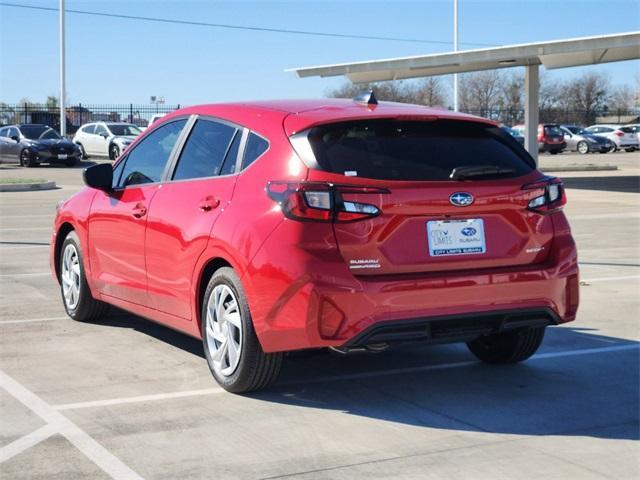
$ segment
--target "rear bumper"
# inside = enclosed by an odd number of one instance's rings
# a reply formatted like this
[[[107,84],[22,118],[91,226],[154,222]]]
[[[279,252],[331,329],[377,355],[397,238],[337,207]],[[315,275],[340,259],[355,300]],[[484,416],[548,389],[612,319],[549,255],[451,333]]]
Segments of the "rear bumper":
[[[270,352],[334,346],[356,345],[381,341],[381,333],[396,335],[409,325],[409,335],[436,342],[464,341],[491,331],[516,325],[564,323],[575,319],[579,298],[579,285],[576,247],[561,213],[556,226],[567,230],[556,235],[553,247],[544,263],[526,266],[410,275],[370,276],[354,276],[336,249],[327,247],[325,242],[314,241],[318,250],[302,249],[289,228],[296,228],[295,222],[286,222],[265,242],[242,279],[247,295],[255,329],[264,351]],[[458,328],[459,332],[441,333]],[[430,333],[424,333],[428,325]]]
[[[433,344],[470,341],[482,335],[497,333],[525,327],[541,327],[558,324],[562,321],[553,310],[548,308],[541,309],[525,309],[505,310],[481,313],[474,313],[432,318],[416,319],[408,321],[399,321],[381,322],[373,325],[351,339],[343,346],[353,348],[382,343],[394,343],[416,341]]]

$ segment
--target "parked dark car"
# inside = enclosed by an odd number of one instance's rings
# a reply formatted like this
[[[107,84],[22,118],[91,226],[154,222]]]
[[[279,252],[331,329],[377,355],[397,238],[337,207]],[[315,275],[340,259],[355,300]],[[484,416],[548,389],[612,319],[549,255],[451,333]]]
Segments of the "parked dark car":
[[[507,126],[502,126],[501,129],[513,137],[518,143],[524,147],[524,143],[525,141],[524,136],[514,129]]]
[[[11,125],[0,128],[0,163],[14,163],[19,162],[21,166],[28,167],[36,166],[42,163],[55,164],[61,164],[72,166],[79,162],[81,155],[80,149],[68,139],[62,137],[53,129],[47,125],[39,124],[24,124],[20,125]]]
[[[592,153],[592,152],[607,153],[615,149],[615,144],[606,137],[593,134],[581,127],[573,125],[562,125],[561,127],[567,146],[567,150],[572,151],[576,151],[581,154]]]

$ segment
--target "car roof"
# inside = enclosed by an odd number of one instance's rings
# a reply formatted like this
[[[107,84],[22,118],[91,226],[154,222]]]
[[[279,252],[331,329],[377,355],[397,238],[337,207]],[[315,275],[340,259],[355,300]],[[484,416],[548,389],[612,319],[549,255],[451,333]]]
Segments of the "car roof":
[[[431,118],[473,121],[494,125],[498,124],[483,118],[439,108],[391,102],[380,102],[376,105],[361,104],[349,99],[329,99],[290,100],[276,100],[198,105],[174,111],[164,116],[162,121],[167,121],[176,116],[191,114],[209,115],[238,123],[259,132],[266,121],[275,120],[281,125],[285,122],[285,131],[290,134],[309,128],[314,125],[340,121],[405,117],[413,119]]]

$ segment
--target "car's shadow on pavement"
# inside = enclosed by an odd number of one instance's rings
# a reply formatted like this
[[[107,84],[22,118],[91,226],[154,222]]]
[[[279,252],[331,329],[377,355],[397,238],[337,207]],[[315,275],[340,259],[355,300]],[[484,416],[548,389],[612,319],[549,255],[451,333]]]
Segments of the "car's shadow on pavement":
[[[569,177],[561,176],[566,188],[572,189],[593,190],[618,192],[627,193],[640,193],[640,176],[600,176],[578,177]]]
[[[268,390],[244,395],[255,400],[316,409],[328,409],[358,416],[420,427],[536,436],[543,435],[586,436],[614,439],[639,439],[640,350],[637,342],[599,335],[592,329],[559,327],[549,328],[539,355],[519,365],[493,366],[476,362],[464,345],[430,346],[412,345],[394,348],[379,354],[337,355],[323,350],[292,353],[287,356],[280,380]],[[106,326],[134,329],[203,358],[201,341],[131,315],[117,312],[100,322]]]

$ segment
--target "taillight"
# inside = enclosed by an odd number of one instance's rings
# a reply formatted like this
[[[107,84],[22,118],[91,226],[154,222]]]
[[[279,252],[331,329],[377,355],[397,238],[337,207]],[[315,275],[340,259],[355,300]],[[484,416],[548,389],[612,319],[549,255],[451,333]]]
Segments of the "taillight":
[[[620,131],[615,131],[614,134],[619,137],[620,137],[624,136],[624,132]]]
[[[266,191],[268,196],[279,204],[284,215],[288,218],[299,221],[332,222],[350,222],[375,217],[381,213],[380,209],[373,204],[350,201],[343,198],[343,194],[381,194],[390,193],[385,188],[365,187],[318,182],[298,182],[272,181],[267,184]]]
[[[523,186],[524,190],[539,190],[540,194],[529,201],[528,206],[529,210],[544,214],[553,213],[562,209],[566,202],[566,196],[563,182],[559,178],[549,177],[541,181]]]

